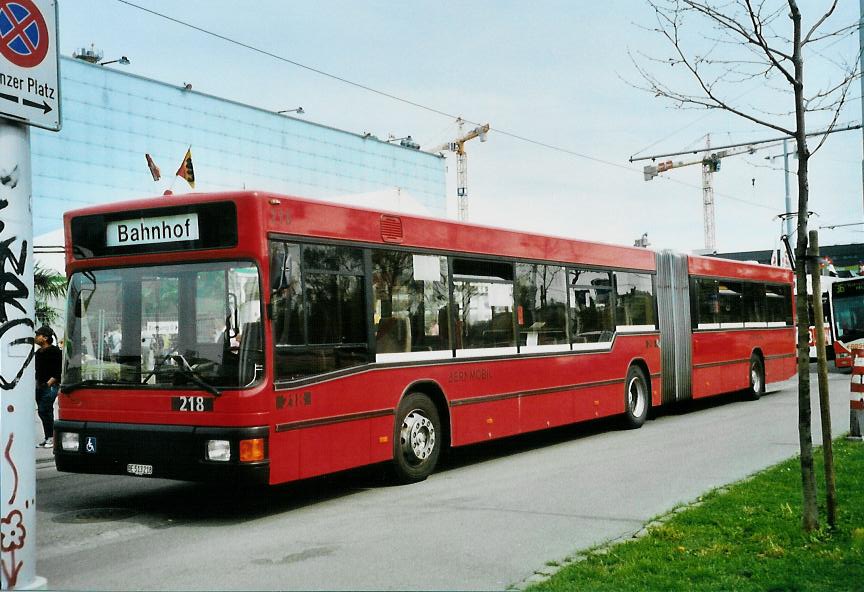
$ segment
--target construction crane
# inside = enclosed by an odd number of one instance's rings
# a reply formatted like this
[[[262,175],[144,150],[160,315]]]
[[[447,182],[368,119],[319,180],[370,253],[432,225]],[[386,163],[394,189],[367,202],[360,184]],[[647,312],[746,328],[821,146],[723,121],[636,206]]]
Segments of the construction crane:
[[[702,165],[703,222],[705,249],[708,253],[716,252],[715,216],[714,205],[713,174],[720,170],[721,159],[731,156],[743,154],[753,154],[756,150],[775,145],[761,145],[751,144],[735,146],[715,152],[710,152],[710,134],[706,138],[705,151],[701,157],[690,161],[677,161],[667,160],[654,165],[647,165],[643,168],[644,180],[649,181],[661,173],[677,168],[698,164]],[[645,157],[653,160],[666,155],[659,155],[652,157]]]
[[[457,185],[458,219],[465,222],[468,218],[468,190],[467,167],[467,154],[464,147],[466,142],[479,137],[481,142],[485,142],[490,128],[489,123],[476,127],[466,134],[463,129],[464,125],[462,118],[457,118],[457,124],[459,128],[459,137],[453,141],[441,145],[430,150],[430,152],[441,152],[447,150],[457,153]]]
[[[668,160],[661,162],[656,165],[648,165],[643,168],[644,180],[649,181],[661,173],[672,169],[695,164],[701,164],[703,168],[703,204],[705,243],[705,249],[709,252],[716,252],[714,209],[713,174],[720,170],[720,159],[727,157],[747,153],[752,154],[757,150],[777,146],[792,138],[784,136],[745,143],[720,146],[717,152],[710,153],[710,134],[706,138],[706,145],[702,157],[691,161],[681,162],[675,162]],[[821,136],[841,132],[849,131],[862,128],[862,124],[849,124],[842,127],[831,128],[815,132],[806,133],[805,137]],[[658,159],[685,154],[697,154],[699,150],[689,150],[680,152],[638,157],[630,156],[629,163],[647,160],[655,161]],[[791,208],[787,204],[787,210]]]

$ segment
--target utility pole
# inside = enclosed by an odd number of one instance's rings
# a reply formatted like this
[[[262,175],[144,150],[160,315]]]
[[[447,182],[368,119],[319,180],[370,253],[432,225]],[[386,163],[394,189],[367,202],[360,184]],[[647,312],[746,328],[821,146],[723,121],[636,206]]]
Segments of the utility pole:
[[[794,228],[792,220],[793,216],[787,214],[793,213],[792,198],[790,188],[790,179],[789,158],[790,154],[794,154],[794,152],[790,153],[788,149],[788,140],[784,138],[783,143],[784,175],[785,201],[785,211],[787,215],[783,216],[786,230],[785,234],[792,240],[794,235]],[[766,156],[765,158],[770,161],[782,155]]]
[[[861,55],[864,53],[864,0],[860,0],[859,11],[859,62],[862,72],[864,72],[864,56]],[[864,200],[864,157],[862,157],[862,200]],[[862,96],[864,96],[864,75],[860,77]],[[862,121],[864,121],[864,99],[861,100],[862,116]],[[862,129],[862,145],[864,145],[864,129]]]

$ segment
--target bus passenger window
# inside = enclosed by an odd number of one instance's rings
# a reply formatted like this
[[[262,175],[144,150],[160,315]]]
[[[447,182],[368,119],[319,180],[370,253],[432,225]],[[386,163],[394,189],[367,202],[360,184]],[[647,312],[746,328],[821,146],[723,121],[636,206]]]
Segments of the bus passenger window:
[[[742,304],[742,284],[738,282],[724,281],[719,282],[718,293],[719,322],[722,324],[738,324],[743,323]]]
[[[559,266],[516,263],[516,280],[517,322],[519,330],[519,345],[527,347],[564,344],[569,344],[566,328],[566,311],[567,293],[565,268]]]
[[[791,287],[787,285],[776,285],[766,284],[766,305],[767,321],[773,323],[783,323],[792,326],[792,304]]]
[[[295,379],[368,363],[368,348],[363,249],[331,245],[301,245],[272,241],[270,247],[271,299],[274,339],[274,371],[277,380]]]
[[[695,309],[691,313],[693,324],[695,328],[719,328],[714,326],[720,322],[719,305],[719,281],[702,278],[697,278],[692,281],[691,287],[693,292],[695,292]]]
[[[616,300],[616,326],[626,326],[644,328],[656,328],[656,303],[654,294],[652,276],[646,273],[615,272]]]
[[[373,309],[373,322],[376,339],[376,350],[377,354],[445,350],[450,350],[447,327],[446,306],[448,301],[446,257],[415,254],[403,251],[380,250],[372,252]],[[440,322],[441,312],[445,312],[443,331]]]
[[[489,261],[461,259],[453,259],[453,296],[455,311],[456,349],[470,349],[504,347],[515,347],[514,322],[513,265],[509,263]]]
[[[607,342],[611,341],[614,334],[614,326],[612,302],[612,287],[611,272],[603,272],[574,269],[570,269],[569,273],[570,287],[570,326],[572,343],[579,344]]]
[[[766,314],[766,298],[765,285],[757,283],[747,282],[743,284],[743,321],[749,323],[758,323],[767,321]]]

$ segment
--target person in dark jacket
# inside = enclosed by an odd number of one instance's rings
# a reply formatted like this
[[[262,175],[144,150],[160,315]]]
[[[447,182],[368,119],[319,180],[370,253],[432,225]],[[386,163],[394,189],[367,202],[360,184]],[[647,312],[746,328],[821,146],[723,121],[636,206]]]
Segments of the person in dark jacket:
[[[49,326],[43,326],[35,331],[35,342],[39,349],[35,353],[35,366],[36,382],[35,395],[39,417],[43,424],[44,438],[38,447],[53,448],[54,408],[54,403],[59,391],[62,368],[62,355],[60,350],[54,343],[54,332]]]

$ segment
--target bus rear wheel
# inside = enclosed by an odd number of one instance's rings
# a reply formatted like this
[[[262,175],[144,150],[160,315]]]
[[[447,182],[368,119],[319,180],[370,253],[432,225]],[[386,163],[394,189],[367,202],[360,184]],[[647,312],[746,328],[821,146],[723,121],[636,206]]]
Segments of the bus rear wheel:
[[[650,404],[650,391],[647,380],[643,371],[637,366],[631,366],[628,371],[625,383],[625,410],[624,423],[626,428],[633,429],[641,427],[646,421]]]
[[[765,374],[764,365],[761,358],[755,354],[751,356],[749,364],[749,386],[745,393],[747,398],[751,400],[758,400],[765,391]]]
[[[442,449],[442,431],[440,419],[436,406],[424,393],[410,393],[401,402],[397,408],[394,427],[394,467],[397,479],[401,482],[408,483],[422,481],[434,470]]]

